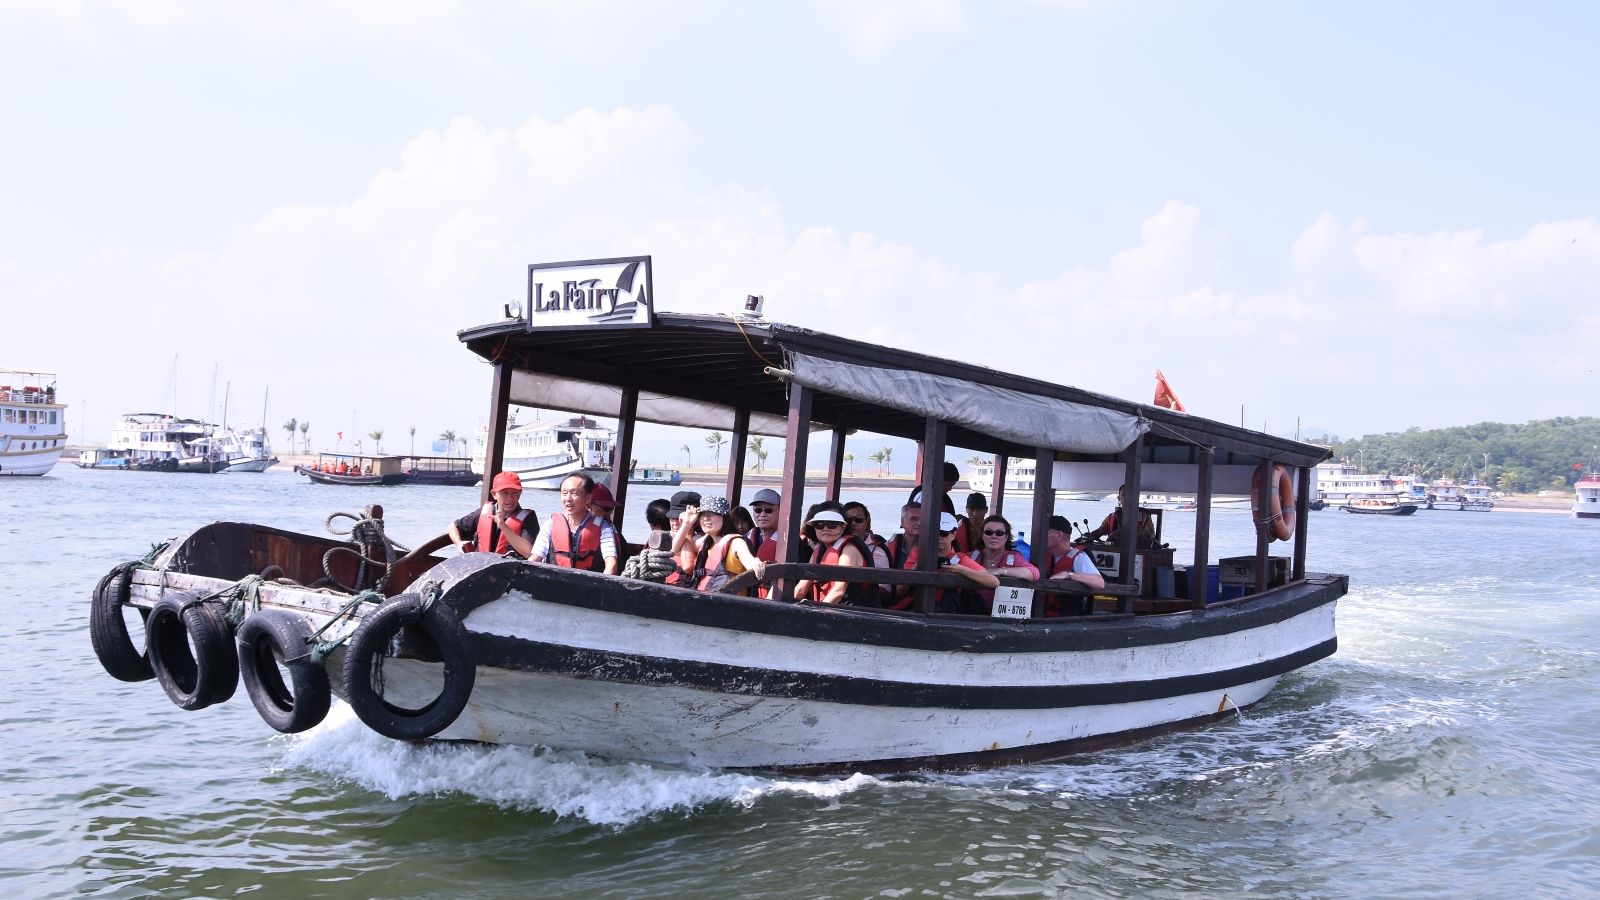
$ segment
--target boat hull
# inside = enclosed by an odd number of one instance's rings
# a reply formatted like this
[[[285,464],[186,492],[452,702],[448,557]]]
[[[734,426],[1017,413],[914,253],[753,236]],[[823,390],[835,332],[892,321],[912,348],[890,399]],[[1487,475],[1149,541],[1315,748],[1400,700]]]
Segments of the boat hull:
[[[229,473],[258,473],[263,472],[280,461],[275,457],[268,458],[253,458],[241,459],[230,462],[225,471]]]
[[[583,461],[575,456],[559,463],[535,468],[507,468],[517,474],[525,489],[559,490],[562,481],[574,474],[585,474],[598,482],[604,482],[610,475],[610,469],[606,467],[583,465]]]
[[[1344,579],[1331,576],[1248,598],[1237,606],[1151,619],[1006,623],[993,620],[922,621],[872,611],[790,606],[627,583],[521,564],[489,562],[482,574],[446,580],[445,600],[461,612],[478,657],[478,682],[463,714],[437,737],[582,750],[612,757],[724,768],[887,771],[990,764],[1046,757],[1219,714],[1258,701],[1287,672],[1335,652],[1334,601],[1344,590]],[[438,681],[437,664],[392,659],[385,669],[386,698],[403,705],[424,705]],[[451,560],[423,578],[478,563],[469,557]]]
[[[1343,507],[1344,511],[1356,514],[1371,515],[1406,516],[1414,514],[1418,507],[1414,504],[1406,503],[1387,507],[1365,507],[1348,505]]]
[[[49,448],[31,451],[17,451],[0,453],[0,476],[41,476],[48,473],[55,466],[64,449],[59,446]]]
[[[393,473],[381,475],[338,475],[318,471],[297,465],[293,468],[295,472],[306,476],[316,483],[322,484],[352,486],[393,486],[406,483],[410,476],[404,473]]]

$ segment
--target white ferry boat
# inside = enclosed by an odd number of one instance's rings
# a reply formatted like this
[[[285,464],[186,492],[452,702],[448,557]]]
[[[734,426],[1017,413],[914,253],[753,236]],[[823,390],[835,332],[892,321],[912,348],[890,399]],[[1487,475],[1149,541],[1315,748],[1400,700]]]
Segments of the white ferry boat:
[[[39,476],[50,472],[62,453],[67,440],[64,415],[65,405],[57,402],[54,374],[0,368],[0,379],[8,383],[0,385],[0,476]]]
[[[1491,494],[1490,487],[1475,479],[1466,483],[1463,487],[1463,509],[1470,511],[1491,511],[1495,505],[1490,498]]]
[[[611,471],[609,461],[616,432],[585,416],[557,420],[542,420],[512,427],[505,434],[503,470],[516,472],[526,488],[558,490],[562,480],[575,473],[587,474],[598,482],[608,481]],[[472,459],[472,472],[483,474],[487,431],[480,431],[476,437]]]
[[[219,442],[211,440],[216,426],[198,420],[177,418],[161,413],[136,413],[124,415],[112,433],[110,444],[80,458],[78,465],[83,468],[100,469],[213,473],[223,471],[227,466],[227,459]]]
[[[1577,518],[1585,518],[1600,519],[1600,472],[1591,466],[1590,470],[1575,483],[1575,497],[1572,509],[1572,515]]]
[[[1428,496],[1429,508],[1437,510],[1458,511],[1465,508],[1465,498],[1459,486],[1449,479],[1442,478],[1433,482],[1429,489]]]
[[[1347,460],[1321,462],[1316,467],[1316,498],[1324,501],[1330,505],[1347,505],[1352,499],[1393,499],[1397,493],[1410,491],[1409,487],[1387,473],[1375,474],[1363,474]]]
[[[265,428],[253,428],[241,431],[228,429],[214,437],[226,464],[226,468],[221,470],[230,473],[260,473],[280,461],[273,453]]]
[[[1008,458],[1005,482],[1005,494],[1033,493],[1035,482],[1035,461],[1030,459]],[[971,463],[965,479],[972,491],[983,493],[992,503],[994,488],[994,463],[986,459],[980,462]],[[1075,491],[1063,490],[1056,492],[1056,500],[1072,500],[1097,501],[1103,496],[1099,491]]]

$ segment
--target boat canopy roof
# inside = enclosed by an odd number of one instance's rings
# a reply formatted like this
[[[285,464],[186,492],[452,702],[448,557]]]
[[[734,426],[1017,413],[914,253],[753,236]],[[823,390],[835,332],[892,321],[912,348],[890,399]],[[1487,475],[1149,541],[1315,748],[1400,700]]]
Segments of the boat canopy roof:
[[[1311,466],[1331,456],[1328,449],[1187,414],[991,369],[754,318],[657,312],[648,326],[596,324],[578,328],[531,328],[521,318],[465,329],[458,338],[482,359],[511,367],[510,402],[610,417],[620,417],[624,386],[640,389],[636,415],[640,421],[731,431],[739,407],[750,409],[749,433],[778,436],[786,434],[789,382],[815,388],[811,429],[865,430],[917,441],[925,435],[925,419],[932,416],[948,423],[948,445],[983,452],[1032,457],[1038,448],[1052,448],[1064,460],[1111,461],[1143,435],[1144,458],[1149,462],[1193,463],[1201,447],[1215,449],[1220,464],[1249,464],[1264,459],[1295,466]]]

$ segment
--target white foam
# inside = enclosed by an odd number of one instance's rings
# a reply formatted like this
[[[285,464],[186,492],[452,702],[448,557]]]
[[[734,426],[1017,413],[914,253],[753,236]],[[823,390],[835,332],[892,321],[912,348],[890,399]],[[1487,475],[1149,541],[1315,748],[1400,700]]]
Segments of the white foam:
[[[393,799],[459,794],[504,808],[541,811],[607,826],[623,826],[663,812],[688,812],[710,804],[725,803],[748,807],[764,797],[779,795],[802,796],[832,802],[850,793],[884,783],[859,773],[843,779],[788,779],[598,759],[579,752],[516,747],[437,743],[413,744],[387,739],[364,727],[346,704],[336,703],[327,720],[304,734],[287,738],[282,764],[342,778]]]

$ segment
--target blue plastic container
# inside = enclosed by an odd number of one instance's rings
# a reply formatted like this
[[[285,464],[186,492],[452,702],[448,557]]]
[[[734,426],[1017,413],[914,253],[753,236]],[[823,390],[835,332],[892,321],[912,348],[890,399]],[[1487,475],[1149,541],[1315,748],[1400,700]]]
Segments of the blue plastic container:
[[[1219,602],[1220,574],[1220,567],[1216,565],[1208,565],[1206,571],[1206,592],[1205,596],[1207,604]]]

